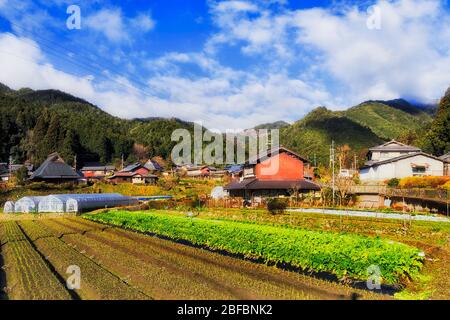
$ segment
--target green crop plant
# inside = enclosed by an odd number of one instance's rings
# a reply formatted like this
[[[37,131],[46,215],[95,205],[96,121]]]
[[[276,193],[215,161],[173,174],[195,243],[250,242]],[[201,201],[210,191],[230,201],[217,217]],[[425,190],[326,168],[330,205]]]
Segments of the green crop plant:
[[[84,215],[89,219],[140,231],[166,236],[176,240],[186,240],[194,244],[218,250],[224,250],[233,254],[241,254],[248,258],[262,259],[268,262],[286,264],[310,271],[331,273],[342,279],[366,280],[368,276],[368,266],[375,265],[380,268],[383,284],[399,284],[408,279],[417,275],[421,268],[424,258],[417,249],[404,244],[382,239],[350,234],[345,234],[334,232],[316,231],[246,223],[233,221],[226,221],[208,220],[155,213],[151,213],[116,211],[111,211],[92,215]]]

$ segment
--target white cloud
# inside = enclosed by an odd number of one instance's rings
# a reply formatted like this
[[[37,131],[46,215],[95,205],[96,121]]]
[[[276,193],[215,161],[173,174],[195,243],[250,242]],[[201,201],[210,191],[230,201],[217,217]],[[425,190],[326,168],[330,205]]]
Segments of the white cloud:
[[[106,111],[118,116],[129,118],[150,116],[177,117],[190,121],[201,120],[210,128],[247,128],[260,123],[281,120],[295,121],[320,104],[337,109],[350,106],[368,99],[388,99],[402,97],[412,97],[423,100],[439,98],[450,84],[450,13],[438,1],[400,0],[391,2],[381,1],[377,3],[381,10],[381,30],[369,30],[366,26],[367,13],[364,8],[346,7],[337,12],[333,9],[314,9],[290,10],[286,8],[271,10],[276,1],[257,1],[252,3],[245,1],[212,2],[211,13],[218,29],[205,44],[205,50],[198,52],[170,52],[151,60],[130,50],[113,50],[106,44],[97,46],[101,56],[105,55],[133,73],[137,66],[147,85],[139,90],[133,86],[134,81],[105,72],[109,80],[88,75],[81,77],[68,74],[51,65],[36,43],[28,39],[7,34],[0,34],[0,81],[14,88],[29,87],[35,89],[56,88],[81,97],[98,105]],[[124,17],[119,9],[106,9],[91,16],[91,27],[114,43],[132,42],[129,27],[140,20],[140,14],[134,19]],[[243,55],[252,58],[250,64],[240,69],[222,64],[220,58],[223,47],[231,48],[238,59]],[[145,32],[152,24],[148,21],[141,22],[144,26],[139,29]],[[139,58],[130,58],[135,53]]]
[[[125,28],[125,24],[123,18],[121,9],[103,9],[99,11],[83,20],[83,27],[86,26],[89,28],[101,33],[109,40],[113,42],[120,42],[125,40],[129,40],[129,38]]]
[[[136,18],[131,19],[131,24],[133,27],[138,28],[142,31],[147,32],[154,29],[155,25],[155,22],[149,14],[144,14],[142,13],[135,17]]]
[[[336,79],[350,88],[348,98],[354,102],[363,99],[385,99],[403,97],[410,97],[427,100],[439,97],[450,83],[450,38],[443,42],[443,33],[450,27],[450,13],[441,8],[438,1],[403,0],[395,2],[380,1],[378,5],[381,13],[381,30],[371,30],[366,27],[367,13],[354,9],[349,9],[341,15],[335,15],[323,9],[315,9],[296,12],[292,22],[298,29],[297,46],[307,45],[318,51],[322,58],[320,66]]]
[[[153,30],[156,24],[155,20],[147,13],[140,13],[136,16],[131,18],[124,16],[120,8],[106,8],[89,15],[85,20],[82,20],[82,24],[92,30],[105,36],[110,42],[117,43],[129,43],[134,40],[135,36]]]
[[[334,9],[320,8],[297,10],[271,10],[260,3],[258,9],[252,9],[252,14],[234,10],[224,10],[220,4],[214,3],[212,9],[214,21],[220,30],[212,36],[206,46],[206,51],[212,54],[218,53],[222,46],[232,46],[238,44],[244,54],[259,58],[270,67],[268,72],[275,72],[298,69],[301,74],[339,87],[339,92],[333,92],[333,87],[328,90],[337,97],[334,101],[345,101],[347,106],[368,99],[388,99],[402,97],[408,97],[423,100],[430,100],[439,97],[450,83],[450,14],[441,1],[402,0],[390,1],[379,0],[376,4],[381,11],[381,30],[371,30],[367,28],[366,21],[369,15],[365,8],[341,6],[338,13]]]
[[[245,128],[261,123],[281,119],[288,120],[292,114],[303,115],[303,110],[307,110],[312,100],[327,98],[327,94],[301,81],[289,79],[284,75],[271,76],[261,79],[241,73],[235,73],[225,68],[213,67],[217,62],[200,55],[172,55],[166,59],[200,64],[206,69],[215,70],[215,75],[194,79],[177,76],[155,76],[149,80],[149,87],[144,90],[136,89],[128,79],[111,75],[107,81],[96,79],[91,75],[80,77],[59,70],[49,63],[37,44],[31,40],[5,33],[0,35],[0,74],[0,82],[14,88],[29,87],[35,89],[58,89],[80,97],[98,105],[104,110],[114,115],[127,118],[155,116],[170,117],[174,116],[193,121],[202,120],[207,127],[220,129]]]
[[[249,2],[245,1],[222,1],[217,3],[214,7],[215,10],[222,13],[227,12],[253,12],[258,11],[258,7],[255,5]]]

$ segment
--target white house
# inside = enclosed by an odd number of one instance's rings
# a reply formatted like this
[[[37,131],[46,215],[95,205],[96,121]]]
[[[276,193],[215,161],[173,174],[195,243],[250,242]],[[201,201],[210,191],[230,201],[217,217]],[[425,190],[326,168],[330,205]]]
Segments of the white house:
[[[363,181],[376,181],[385,180],[393,178],[401,178],[413,176],[442,176],[444,173],[444,161],[438,158],[423,152],[418,148],[406,145],[393,140],[382,145],[369,149],[369,159],[364,166],[360,168],[360,179]]]

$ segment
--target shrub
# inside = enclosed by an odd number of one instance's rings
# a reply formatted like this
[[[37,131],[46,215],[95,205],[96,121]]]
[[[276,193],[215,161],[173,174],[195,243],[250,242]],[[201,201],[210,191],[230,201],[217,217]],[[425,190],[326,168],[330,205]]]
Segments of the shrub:
[[[389,179],[387,182],[387,185],[390,187],[398,187],[400,182],[400,179],[396,178],[391,178],[393,179]]]
[[[271,198],[267,200],[267,210],[272,214],[280,214],[284,213],[287,207],[287,202],[285,199],[275,198]]]
[[[450,177],[440,176],[427,176],[423,177],[412,177],[402,178],[399,183],[399,186],[403,188],[436,188],[445,184],[449,181],[450,181]]]

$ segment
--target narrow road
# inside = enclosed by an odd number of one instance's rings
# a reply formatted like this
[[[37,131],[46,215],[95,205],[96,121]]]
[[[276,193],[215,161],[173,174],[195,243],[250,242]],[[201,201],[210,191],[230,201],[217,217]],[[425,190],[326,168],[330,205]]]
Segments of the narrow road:
[[[295,209],[287,209],[287,211],[292,212],[317,213],[321,214],[340,215],[345,216],[366,217],[381,218],[386,219],[409,220],[423,221],[440,222],[450,222],[450,218],[443,217],[423,215],[397,214],[393,213],[374,212],[366,211],[345,210],[327,209],[315,209],[297,208]]]

